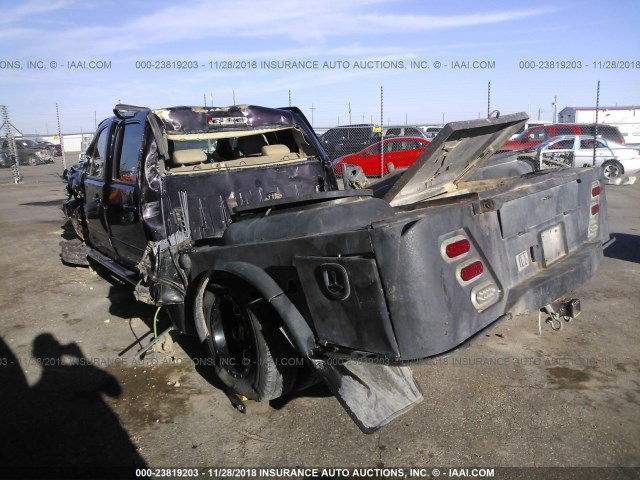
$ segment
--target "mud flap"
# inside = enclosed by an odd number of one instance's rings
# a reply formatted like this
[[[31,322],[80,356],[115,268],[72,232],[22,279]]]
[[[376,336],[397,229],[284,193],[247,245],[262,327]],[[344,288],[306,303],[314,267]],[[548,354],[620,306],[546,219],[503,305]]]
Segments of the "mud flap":
[[[337,365],[332,365],[331,360],[321,359],[312,359],[311,361],[317,372],[324,380],[349,415],[363,432],[369,434],[374,432],[398,416],[408,411],[423,400],[422,392],[409,367],[394,367],[358,361],[344,361]]]

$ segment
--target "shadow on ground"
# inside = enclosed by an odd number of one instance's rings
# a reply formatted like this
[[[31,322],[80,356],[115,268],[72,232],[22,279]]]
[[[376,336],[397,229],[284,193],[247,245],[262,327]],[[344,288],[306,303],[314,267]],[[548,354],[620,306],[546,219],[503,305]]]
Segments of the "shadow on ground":
[[[615,237],[616,241],[604,251],[604,256],[607,257],[636,263],[640,263],[640,236],[622,233],[611,233],[611,237]]]
[[[116,378],[87,361],[77,343],[61,344],[49,332],[37,336],[32,343],[32,358],[23,360],[21,365],[42,370],[40,380],[33,386],[28,385],[20,364],[8,345],[0,337],[0,380],[2,387],[0,398],[0,410],[3,414],[3,447],[0,451],[0,463],[5,474],[13,468],[23,476],[26,470],[42,470],[48,476],[59,469],[71,475],[85,469],[128,467],[125,471],[118,473],[118,477],[134,477],[135,468],[144,468],[147,464],[138,453],[128,434],[104,400],[104,395],[116,398],[121,395],[121,388]]]

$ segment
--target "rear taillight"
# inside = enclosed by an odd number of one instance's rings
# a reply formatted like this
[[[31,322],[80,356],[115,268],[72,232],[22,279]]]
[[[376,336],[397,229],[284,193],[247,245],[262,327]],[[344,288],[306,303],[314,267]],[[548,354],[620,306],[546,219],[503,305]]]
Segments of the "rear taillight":
[[[471,242],[463,235],[458,235],[442,242],[441,247],[441,256],[447,263],[451,263],[463,259],[471,249]]]
[[[484,269],[484,266],[481,261],[477,260],[465,265],[460,268],[458,274],[460,279],[465,283],[469,282],[475,278],[481,275]]]
[[[445,273],[451,272],[455,277],[459,285],[476,310],[482,312],[502,299],[502,292],[489,263],[484,263],[482,255],[472,237],[461,228],[455,236],[451,236],[440,243],[440,254],[446,264]]]
[[[600,210],[600,206],[597,204],[591,206],[591,215],[594,216],[598,214]]]
[[[597,186],[592,187],[592,192],[591,190],[592,196],[592,197],[596,197],[600,195],[601,191],[601,187],[599,185]]]
[[[462,239],[452,243],[446,245],[445,249],[445,253],[447,257],[452,259],[460,256],[466,253],[470,250],[470,242],[466,239]]]

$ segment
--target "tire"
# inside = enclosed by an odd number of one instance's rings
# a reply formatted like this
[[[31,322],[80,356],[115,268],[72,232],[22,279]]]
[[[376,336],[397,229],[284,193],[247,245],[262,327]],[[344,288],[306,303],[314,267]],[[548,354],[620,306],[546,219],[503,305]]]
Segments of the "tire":
[[[623,166],[617,161],[613,160],[609,160],[604,162],[602,167],[604,176],[605,179],[611,181],[616,179],[623,175],[624,171]]]
[[[280,321],[272,307],[257,294],[252,292],[241,281],[231,283],[210,285],[205,293],[204,302],[205,314],[210,334],[207,338],[208,347],[217,376],[224,384],[235,392],[257,401],[269,401],[280,397],[292,390],[297,374],[297,366],[290,360],[300,358],[279,329]]]
[[[73,240],[64,241],[60,243],[61,249],[61,257],[64,263],[75,266],[89,266],[87,255],[89,248],[79,240],[75,239]]]
[[[32,155],[31,154],[28,158],[27,162],[29,165],[30,166],[34,166],[38,165],[38,161],[36,157]]]

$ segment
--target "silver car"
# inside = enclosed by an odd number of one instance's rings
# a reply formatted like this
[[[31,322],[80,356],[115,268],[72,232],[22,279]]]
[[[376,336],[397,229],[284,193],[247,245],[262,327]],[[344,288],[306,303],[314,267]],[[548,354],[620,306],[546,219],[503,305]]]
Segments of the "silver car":
[[[519,153],[517,159],[527,162],[536,170],[543,170],[561,167],[576,167],[592,166],[594,157],[594,141],[595,143],[595,165],[603,167],[605,180],[611,183],[619,183],[640,170],[640,150],[603,138],[586,135],[565,135],[551,138],[533,148]]]

